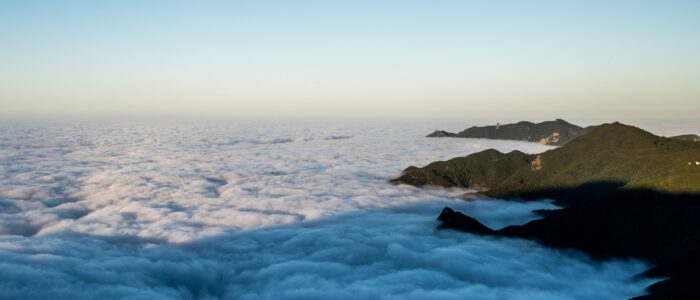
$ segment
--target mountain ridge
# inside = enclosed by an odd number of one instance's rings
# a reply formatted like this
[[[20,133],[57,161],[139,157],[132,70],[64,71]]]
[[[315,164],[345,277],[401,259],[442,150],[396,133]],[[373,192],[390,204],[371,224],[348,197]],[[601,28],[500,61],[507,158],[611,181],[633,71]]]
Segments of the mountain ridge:
[[[473,126],[457,133],[453,133],[442,130],[437,130],[426,136],[431,138],[440,137],[478,138],[527,141],[532,142],[536,142],[547,145],[564,145],[572,139],[591,130],[594,126],[582,127],[570,123],[562,119],[554,119],[556,120],[537,123],[526,121],[502,125],[500,124],[479,127]]]
[[[692,142],[658,136],[638,128],[617,122],[597,126],[588,133],[575,138],[563,146],[537,154],[526,154],[516,151],[505,154],[491,149],[469,155],[431,163],[421,168],[409,167],[397,178],[391,182],[410,184],[416,186],[430,185],[435,186],[489,189],[483,194],[493,197],[539,197],[556,195],[541,195],[540,191],[550,191],[557,188],[572,188],[596,181],[621,182],[621,187],[632,188],[648,188],[670,192],[700,192],[700,144]]]

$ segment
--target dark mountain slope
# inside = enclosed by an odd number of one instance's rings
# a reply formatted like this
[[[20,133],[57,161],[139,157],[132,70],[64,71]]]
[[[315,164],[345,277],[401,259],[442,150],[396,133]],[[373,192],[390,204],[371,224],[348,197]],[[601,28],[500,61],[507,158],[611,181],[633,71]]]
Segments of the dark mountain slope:
[[[700,299],[700,194],[672,194],[643,189],[620,189],[599,197],[591,196],[566,208],[547,212],[545,217],[520,226],[511,226],[498,230],[493,230],[485,226],[475,219],[445,207],[438,219],[444,223],[439,227],[454,229],[473,233],[533,239],[551,247],[560,248],[576,248],[601,259],[632,257],[647,260],[655,265],[643,275],[666,279],[655,284],[648,288],[650,294],[642,297],[652,299]]]

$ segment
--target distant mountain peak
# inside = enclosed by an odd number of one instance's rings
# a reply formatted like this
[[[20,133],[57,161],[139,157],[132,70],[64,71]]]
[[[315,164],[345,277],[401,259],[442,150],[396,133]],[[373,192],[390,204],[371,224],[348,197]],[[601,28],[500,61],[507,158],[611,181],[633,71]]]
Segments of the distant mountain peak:
[[[539,123],[535,123],[528,121],[521,121],[516,123],[506,124],[497,123],[495,125],[479,127],[475,126],[470,127],[456,134],[438,129],[427,137],[450,137],[473,138],[499,139],[506,140],[516,140],[532,142],[536,142],[548,145],[561,145],[565,144],[574,138],[590,130],[590,127],[584,128],[570,123],[562,119],[556,119]]]
[[[616,122],[598,125],[586,134],[570,142],[573,144],[590,146],[594,145],[598,148],[608,147],[632,149],[645,148],[652,148],[660,142],[663,143],[663,138],[646,131],[637,127]]]
[[[454,137],[455,135],[456,134],[452,133],[442,130],[435,130],[434,132],[426,136],[427,137]]]

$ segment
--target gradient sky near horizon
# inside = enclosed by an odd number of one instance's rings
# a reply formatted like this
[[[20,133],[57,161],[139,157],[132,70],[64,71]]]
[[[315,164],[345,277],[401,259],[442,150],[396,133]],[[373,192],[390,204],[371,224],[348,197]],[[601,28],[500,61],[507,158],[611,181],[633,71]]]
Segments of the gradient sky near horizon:
[[[633,116],[638,119],[697,119],[700,100],[700,1],[215,1],[152,1],[0,1],[0,116],[87,115],[229,115],[248,116],[429,117],[462,118],[466,116],[506,119],[601,119]]]

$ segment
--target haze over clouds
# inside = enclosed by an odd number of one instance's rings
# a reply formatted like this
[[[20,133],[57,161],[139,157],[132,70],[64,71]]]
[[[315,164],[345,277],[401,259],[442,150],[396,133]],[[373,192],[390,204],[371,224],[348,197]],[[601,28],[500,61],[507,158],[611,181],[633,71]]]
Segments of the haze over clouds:
[[[559,117],[572,121],[696,120],[700,105],[700,60],[696,59],[700,49],[700,2],[691,0],[663,1],[499,1],[495,3],[475,1],[279,1],[267,0],[250,2],[230,1],[127,1],[112,2],[80,0],[67,2],[45,1],[3,1],[0,6],[0,116],[190,115],[297,116],[436,118],[465,118],[490,121],[544,120]]]
[[[454,197],[464,191],[436,191],[386,183],[404,167],[490,148],[538,152],[549,148],[533,143],[462,139],[422,139],[425,127],[359,125],[240,123],[225,124],[171,124],[51,125],[4,125],[0,131],[0,216],[1,294],[9,298],[114,298],[155,299],[274,298],[303,299],[326,298],[453,298],[494,299],[536,296],[541,299],[585,299],[618,298],[640,294],[649,281],[633,277],[647,266],[637,261],[595,262],[580,254],[547,249],[529,241],[487,238],[446,231],[435,231],[435,217],[445,204],[468,212],[496,228],[533,219],[532,209],[554,207],[547,202],[507,203],[501,201],[465,202]]]

